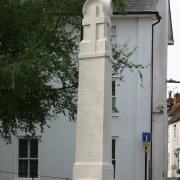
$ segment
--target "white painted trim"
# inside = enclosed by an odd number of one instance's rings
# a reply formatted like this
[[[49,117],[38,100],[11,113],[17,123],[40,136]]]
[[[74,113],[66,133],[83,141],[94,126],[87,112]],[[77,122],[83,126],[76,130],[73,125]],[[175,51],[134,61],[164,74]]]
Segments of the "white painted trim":
[[[14,155],[15,159],[15,162],[14,160],[15,164],[15,167],[14,172],[16,172],[15,179],[19,178],[18,177],[18,151],[19,153],[18,149],[19,143],[18,144],[19,137],[15,137],[15,141],[14,139],[15,143],[14,145],[15,147]]]
[[[26,139],[26,137],[22,135],[18,136],[17,136],[15,140],[15,171],[17,174],[16,173],[15,177],[16,175],[15,180],[32,180],[32,178],[24,178],[18,177],[18,173],[19,163],[18,165],[19,156],[18,158],[19,152],[19,139],[24,139],[22,138]],[[41,152],[40,150],[41,136],[35,136],[34,138],[38,139],[38,159],[37,157],[38,161],[38,176],[40,173],[40,152]],[[34,178],[34,180],[40,180],[40,178]]]
[[[110,52],[106,51],[107,52],[103,52],[89,53],[80,53],[79,56],[79,60],[87,60],[91,59],[104,58],[104,57],[111,61],[109,58],[110,56],[111,58],[111,56]]]
[[[120,116],[119,113],[112,113],[112,117],[119,117]]]

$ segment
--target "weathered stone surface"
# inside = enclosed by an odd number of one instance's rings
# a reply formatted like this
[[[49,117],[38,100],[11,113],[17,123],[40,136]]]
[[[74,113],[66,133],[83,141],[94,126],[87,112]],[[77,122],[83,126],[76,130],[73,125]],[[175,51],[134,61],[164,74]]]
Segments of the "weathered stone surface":
[[[111,130],[112,108],[112,95],[111,84],[112,80],[111,61],[110,32],[111,12],[110,1],[92,0],[88,0],[85,4],[83,10],[84,17],[83,22],[84,32],[83,39],[80,46],[80,52],[79,57],[80,61],[79,78],[78,110],[77,131],[76,154],[76,161],[74,165],[74,180],[84,179],[111,180],[112,178],[113,170],[111,162],[111,139],[112,134]]]

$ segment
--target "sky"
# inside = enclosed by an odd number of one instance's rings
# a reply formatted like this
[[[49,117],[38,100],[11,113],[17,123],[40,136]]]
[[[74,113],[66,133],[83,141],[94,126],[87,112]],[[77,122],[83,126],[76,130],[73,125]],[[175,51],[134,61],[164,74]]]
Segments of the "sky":
[[[175,80],[180,81],[180,0],[170,0],[171,12],[172,21],[174,40],[174,45],[172,46],[168,46],[168,70],[167,79],[169,79],[171,78]],[[180,92],[180,84],[169,84],[168,82],[167,87],[167,91],[170,91],[170,89],[173,93]]]

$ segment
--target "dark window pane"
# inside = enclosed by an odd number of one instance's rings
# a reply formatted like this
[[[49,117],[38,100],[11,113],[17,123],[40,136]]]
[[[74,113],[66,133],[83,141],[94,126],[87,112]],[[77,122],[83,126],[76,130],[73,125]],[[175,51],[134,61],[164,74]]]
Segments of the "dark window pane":
[[[112,97],[112,112],[115,112],[116,108],[116,98],[114,97]]]
[[[19,157],[22,158],[27,158],[28,156],[28,140],[23,139],[19,139]]]
[[[30,158],[38,158],[38,140],[36,139],[34,139],[30,141]]]
[[[112,160],[113,167],[114,171],[114,179],[115,177],[115,172],[116,168],[115,170],[116,164],[116,160]]]
[[[30,160],[30,175],[31,179],[33,176],[34,178],[38,177],[38,160]]]
[[[112,96],[115,96],[115,81],[112,81]]]
[[[19,166],[18,173],[19,177],[28,177],[28,160],[19,160]]]
[[[115,147],[116,143],[115,145],[115,139],[113,139],[112,142],[112,159],[115,159]]]

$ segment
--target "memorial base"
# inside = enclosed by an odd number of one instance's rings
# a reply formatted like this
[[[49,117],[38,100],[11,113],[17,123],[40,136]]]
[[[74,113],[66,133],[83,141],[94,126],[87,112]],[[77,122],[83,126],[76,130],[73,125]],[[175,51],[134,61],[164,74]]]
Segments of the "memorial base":
[[[92,163],[93,162],[81,163],[83,162],[79,163],[77,161],[74,165],[74,175],[73,179],[78,180],[112,180],[113,174],[113,168],[112,164],[108,163],[100,163],[96,162]]]

